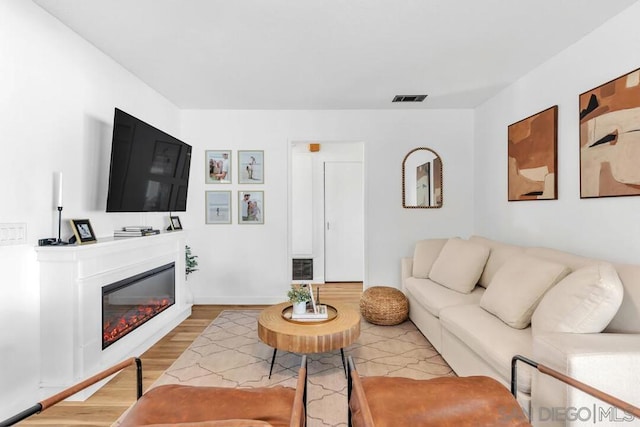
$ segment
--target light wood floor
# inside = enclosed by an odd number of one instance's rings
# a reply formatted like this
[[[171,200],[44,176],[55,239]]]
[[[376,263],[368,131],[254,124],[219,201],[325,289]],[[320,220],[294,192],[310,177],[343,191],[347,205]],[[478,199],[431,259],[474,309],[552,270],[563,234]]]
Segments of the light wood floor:
[[[111,426],[129,406],[135,402],[136,387],[135,368],[132,366],[124,370],[88,399],[83,402],[62,402],[55,406],[18,424],[22,426],[30,425],[47,426]],[[236,305],[232,306],[214,305],[194,305],[192,311],[192,315],[141,356],[143,368],[143,386],[145,391],[177,358],[189,345],[223,310],[264,308],[261,306]],[[357,308],[362,292],[362,283],[332,283],[321,285],[320,296],[322,302],[337,301],[350,304]]]

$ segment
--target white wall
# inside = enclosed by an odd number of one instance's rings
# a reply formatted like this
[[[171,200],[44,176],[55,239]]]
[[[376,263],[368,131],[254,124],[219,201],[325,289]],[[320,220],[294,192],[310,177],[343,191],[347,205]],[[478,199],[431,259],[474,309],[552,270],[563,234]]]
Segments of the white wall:
[[[636,3],[628,9],[533,71],[477,109],[475,133],[475,233],[510,242],[552,247],[590,256],[594,256],[617,261],[638,263],[640,251],[640,197],[580,199],[578,95],[584,92],[640,67],[640,35],[637,24],[640,19],[640,4]],[[558,201],[535,201],[507,202],[507,125],[556,104],[559,106],[558,117]]]
[[[166,215],[105,214],[113,112],[117,106],[171,133],[179,131],[179,114],[177,108],[29,0],[2,0],[0,4],[0,129],[2,152],[0,159],[0,199],[2,203],[0,223],[27,223],[27,244],[15,247],[0,248],[0,295],[0,419],[36,403],[38,385],[39,283],[33,247],[39,237],[57,237],[57,214],[53,199],[53,173],[61,170],[64,175],[63,239],[72,235],[67,223],[69,218],[89,218],[98,236],[109,236],[117,226],[145,223],[157,226],[166,224]]]
[[[21,245],[0,247],[0,285],[2,297],[0,299],[0,403],[0,421],[36,403],[39,399],[37,392],[40,378],[39,363],[39,351],[40,293],[37,284],[37,272],[34,268],[35,262],[35,254],[31,247]]]
[[[188,277],[196,303],[236,304],[243,303],[270,303],[282,300],[291,280],[288,265],[288,155],[291,141],[363,141],[365,157],[365,198],[366,256],[365,285],[400,285],[400,257],[412,255],[415,240],[423,238],[470,234],[473,214],[472,165],[473,112],[456,110],[350,111],[206,111],[182,111],[182,137],[194,146],[187,215],[181,215],[183,226],[189,230],[188,243],[198,258],[200,271]],[[401,163],[407,152],[419,146],[431,147],[442,156],[444,175],[444,206],[441,210],[403,209],[401,201]],[[233,149],[233,164],[237,165],[237,150],[264,150],[265,168],[265,185],[237,185],[237,171],[233,176],[233,184],[204,185],[204,151],[213,149]],[[204,193],[208,190],[233,190],[233,225],[206,225],[204,218]],[[237,225],[237,194],[238,190],[265,190],[265,225]]]

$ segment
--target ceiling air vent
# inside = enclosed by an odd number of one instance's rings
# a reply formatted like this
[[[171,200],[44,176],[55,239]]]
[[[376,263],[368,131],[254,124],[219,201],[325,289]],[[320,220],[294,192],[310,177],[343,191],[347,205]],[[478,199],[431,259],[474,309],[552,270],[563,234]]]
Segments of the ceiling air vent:
[[[397,95],[394,97],[392,102],[421,102],[425,100],[427,96],[426,94],[424,95]]]

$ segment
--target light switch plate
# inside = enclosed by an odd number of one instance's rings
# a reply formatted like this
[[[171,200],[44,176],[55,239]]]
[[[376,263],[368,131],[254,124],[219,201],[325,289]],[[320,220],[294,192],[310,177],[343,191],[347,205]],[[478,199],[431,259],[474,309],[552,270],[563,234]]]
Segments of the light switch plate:
[[[6,223],[4,224],[0,224],[0,245],[5,245],[26,244],[26,223]]]

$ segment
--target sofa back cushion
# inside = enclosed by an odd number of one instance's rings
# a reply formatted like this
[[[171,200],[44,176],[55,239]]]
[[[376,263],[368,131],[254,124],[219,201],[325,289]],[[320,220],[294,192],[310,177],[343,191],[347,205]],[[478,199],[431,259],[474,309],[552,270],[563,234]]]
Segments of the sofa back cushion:
[[[640,265],[630,264],[612,263],[616,270],[624,288],[624,295],[622,304],[615,316],[604,331],[611,333],[640,333]],[[550,248],[536,247],[531,247],[526,249],[526,253],[547,259],[557,260],[569,266],[572,270],[576,270],[599,261],[600,260],[583,257],[570,253]]]
[[[464,293],[470,293],[476,285],[486,263],[490,250],[488,247],[458,238],[451,238],[446,242],[437,258],[434,262],[429,275],[429,279],[449,288]]]
[[[556,249],[540,247],[527,247],[523,249],[525,253],[534,257],[547,260],[565,265],[569,267],[573,271],[586,266],[591,265],[596,261],[592,259],[571,253],[562,251]]]
[[[414,252],[412,272],[412,276],[417,278],[428,279],[432,266],[448,239],[427,239],[416,242]]]
[[[507,260],[494,276],[491,283],[480,301],[480,306],[487,311],[495,315],[508,325],[515,328],[521,329],[525,328],[530,324],[532,315],[538,304],[547,290],[564,278],[570,271],[568,266],[524,254],[521,254]]]
[[[482,287],[487,288],[496,273],[507,260],[515,256],[524,252],[524,247],[504,243],[479,236],[471,236],[469,239],[471,242],[484,245],[490,248],[490,254],[478,283]]]
[[[567,276],[547,292],[536,309],[532,317],[532,330],[534,334],[549,332],[592,333],[598,333],[604,330],[617,312],[623,300],[623,286],[614,267],[608,263],[600,262],[578,269]]]

